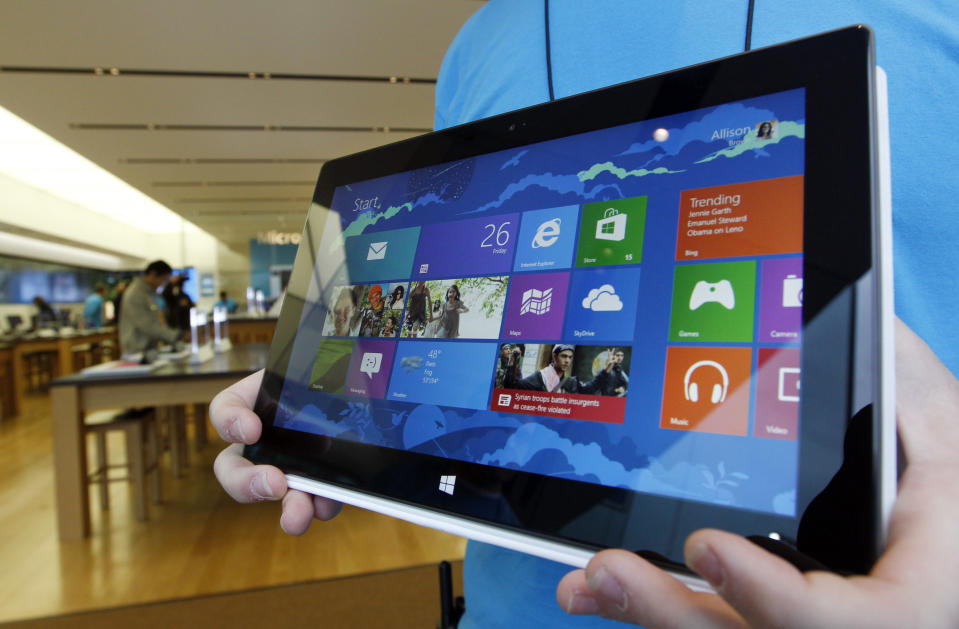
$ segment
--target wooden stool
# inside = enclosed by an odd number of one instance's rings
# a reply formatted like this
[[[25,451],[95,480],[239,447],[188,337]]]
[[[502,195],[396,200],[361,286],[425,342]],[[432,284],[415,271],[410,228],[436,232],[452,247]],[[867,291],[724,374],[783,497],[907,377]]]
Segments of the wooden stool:
[[[183,476],[184,468],[189,467],[189,452],[186,427],[186,406],[176,406],[158,407],[159,422],[164,432],[164,449],[169,449],[171,457],[171,467],[173,478],[179,478]]]
[[[93,348],[91,344],[74,345],[71,349],[72,366],[74,372],[78,372],[85,368],[94,365]]]
[[[13,416],[13,410],[15,402],[14,368],[13,353],[11,347],[4,345],[0,345],[0,420],[4,420]]]
[[[192,405],[194,433],[194,447],[196,451],[200,451],[209,443],[207,428],[207,419],[209,412],[208,404],[202,403]]]
[[[161,502],[161,483],[159,471],[159,449],[156,418],[153,408],[139,411],[121,411],[117,410],[101,411],[87,415],[84,422],[84,434],[94,434],[96,438],[96,465],[88,475],[87,483],[99,485],[101,508],[109,509],[108,482],[130,481],[133,486],[135,515],[138,520],[147,520],[147,473],[152,476],[152,488],[150,492],[154,503]],[[106,438],[110,431],[123,431],[126,442],[126,463],[111,465],[108,460]],[[110,469],[121,468],[127,470],[127,475],[120,477],[110,477]]]
[[[26,364],[26,378],[29,391],[46,391],[49,387],[49,382],[56,377],[57,363],[57,352],[44,350],[24,354],[23,357]]]
[[[98,362],[107,362],[119,358],[119,354],[117,349],[116,344],[113,340],[108,339],[100,342],[99,344],[99,355]]]

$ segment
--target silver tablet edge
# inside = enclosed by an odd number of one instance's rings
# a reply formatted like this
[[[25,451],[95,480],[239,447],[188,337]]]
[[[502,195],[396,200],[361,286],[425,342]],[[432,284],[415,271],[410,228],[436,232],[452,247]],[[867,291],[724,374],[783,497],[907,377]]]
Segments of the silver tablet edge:
[[[342,502],[412,523],[478,541],[525,553],[579,568],[584,568],[595,553],[590,551],[499,528],[489,525],[401,503],[299,476],[287,474],[288,487]],[[685,574],[669,572],[693,591],[714,592],[705,580]]]
[[[889,121],[886,72],[880,67],[876,66],[875,78],[879,207],[877,231],[879,254],[878,283],[879,329],[879,370],[881,427],[880,456],[880,488],[881,544],[885,546],[889,521],[897,490],[897,448],[895,378],[895,327],[893,273],[893,247]]]

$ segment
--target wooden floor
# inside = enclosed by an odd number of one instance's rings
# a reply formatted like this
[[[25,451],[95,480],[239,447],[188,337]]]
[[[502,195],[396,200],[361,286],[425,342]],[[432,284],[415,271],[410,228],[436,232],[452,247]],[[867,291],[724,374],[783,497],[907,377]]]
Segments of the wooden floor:
[[[466,540],[349,507],[330,523],[315,522],[307,534],[298,538],[285,535],[279,528],[279,504],[237,505],[221,490],[212,473],[212,462],[221,445],[210,427],[211,443],[200,452],[191,451],[190,468],[181,479],[172,479],[166,454],[164,461],[164,504],[151,506],[150,522],[138,522],[133,518],[131,497],[127,483],[111,484],[111,509],[103,512],[92,499],[93,536],[81,542],[59,542],[56,531],[49,400],[44,396],[26,397],[22,416],[0,424],[0,621],[258,587],[364,573],[462,558]],[[111,442],[111,456],[122,457],[122,441]]]

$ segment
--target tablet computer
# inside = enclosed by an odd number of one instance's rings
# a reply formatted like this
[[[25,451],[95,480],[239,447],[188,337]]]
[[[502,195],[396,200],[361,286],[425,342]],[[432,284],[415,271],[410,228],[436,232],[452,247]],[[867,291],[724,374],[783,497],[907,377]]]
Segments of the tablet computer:
[[[891,382],[891,265],[883,78],[875,66],[871,31],[856,26],[536,106],[333,160],[323,166],[303,232],[256,408],[265,425],[261,441],[245,450],[251,460],[278,465],[291,486],[423,524],[579,566],[600,548],[620,547],[642,552],[681,575],[685,536],[701,527],[716,527],[790,546],[835,570],[866,571],[877,556],[895,489],[895,441]]]

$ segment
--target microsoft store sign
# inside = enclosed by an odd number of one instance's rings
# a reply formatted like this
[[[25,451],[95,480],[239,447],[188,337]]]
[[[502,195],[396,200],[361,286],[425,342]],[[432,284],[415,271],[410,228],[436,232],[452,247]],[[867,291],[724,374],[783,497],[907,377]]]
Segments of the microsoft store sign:
[[[258,233],[257,240],[260,244],[279,245],[298,245],[302,234],[293,232],[278,232],[272,229],[271,231]]]

